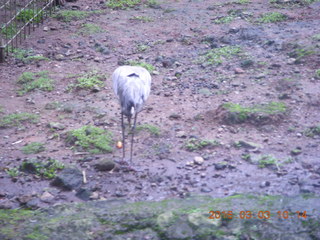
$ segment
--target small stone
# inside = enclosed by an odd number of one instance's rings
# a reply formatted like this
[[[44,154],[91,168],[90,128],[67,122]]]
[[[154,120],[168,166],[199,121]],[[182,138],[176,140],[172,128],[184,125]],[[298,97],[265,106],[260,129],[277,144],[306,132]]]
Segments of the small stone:
[[[179,131],[176,133],[176,137],[181,138],[186,138],[187,136],[185,131]]]
[[[61,61],[65,60],[65,58],[63,54],[57,54],[56,56],[55,54],[55,58],[57,61]]]
[[[202,187],[200,191],[204,193],[207,193],[212,192],[212,189],[208,187]]]
[[[81,188],[77,191],[76,196],[82,200],[86,201],[90,200],[90,198],[92,194],[90,190],[83,188]]]
[[[294,64],[295,64],[296,60],[295,58],[289,58],[287,62],[287,64],[291,65]]]
[[[241,68],[235,68],[234,71],[236,74],[242,74],[246,72]]]
[[[200,156],[196,156],[195,158],[194,156],[194,163],[198,165],[202,165],[204,163],[204,159]]]
[[[99,198],[99,193],[97,192],[93,192],[90,197],[91,200],[98,200]]]
[[[65,128],[65,126],[63,124],[55,122],[51,122],[46,125],[50,128],[57,130],[64,130]]]
[[[115,162],[113,160],[107,159],[103,159],[99,161],[99,162],[95,164],[95,168],[100,171],[111,171],[115,166]]]
[[[290,154],[291,152],[291,155],[296,156],[302,153],[302,149],[299,147],[296,148],[292,150],[291,150]]]
[[[44,202],[49,203],[54,199],[54,196],[50,193],[46,191],[40,196],[40,200]]]
[[[43,29],[43,31],[48,31],[49,29],[46,25]]]
[[[260,183],[260,188],[269,187],[271,185],[269,181],[264,181]]]
[[[214,166],[215,166],[215,170],[219,170],[217,171],[225,169],[228,165],[226,162],[218,162],[220,163],[215,163]]]

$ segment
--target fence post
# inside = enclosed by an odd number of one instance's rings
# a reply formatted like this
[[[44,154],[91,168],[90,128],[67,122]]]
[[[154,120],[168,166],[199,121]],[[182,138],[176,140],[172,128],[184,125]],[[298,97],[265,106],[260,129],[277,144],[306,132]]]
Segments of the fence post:
[[[0,63],[3,63],[5,60],[5,49],[4,45],[3,40],[0,36]]]

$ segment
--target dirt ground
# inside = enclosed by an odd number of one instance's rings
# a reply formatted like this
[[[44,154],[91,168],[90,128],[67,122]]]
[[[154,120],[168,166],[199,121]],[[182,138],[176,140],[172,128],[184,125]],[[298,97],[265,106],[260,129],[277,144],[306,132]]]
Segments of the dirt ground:
[[[145,3],[125,10],[107,8],[104,1],[78,1],[66,3],[60,10],[80,10],[94,13],[82,19],[65,22],[57,18],[49,18],[24,41],[21,47],[43,55],[50,60],[25,63],[11,57],[0,66],[0,104],[3,110],[0,117],[10,113],[26,112],[40,115],[37,124],[28,123],[21,126],[0,129],[0,208],[16,208],[32,200],[35,206],[40,207],[61,203],[83,201],[76,196],[76,191],[64,191],[50,185],[51,181],[31,174],[22,173],[14,179],[7,174],[8,169],[21,166],[23,160],[32,158],[43,159],[52,158],[86,172],[88,182],[81,187],[91,193],[91,199],[106,199],[122,197],[135,201],[144,200],[160,200],[173,197],[183,197],[193,194],[204,194],[216,197],[228,196],[239,193],[282,195],[296,195],[302,193],[320,193],[320,135],[309,136],[305,132],[311,127],[320,126],[320,80],[316,78],[316,70],[320,68],[320,2],[305,4],[300,1],[280,1],[276,4],[266,0],[246,1],[215,1],[197,0],[157,1],[157,5]],[[111,75],[115,68],[128,60],[145,62],[154,65],[156,69],[152,74],[152,89],[144,110],[139,115],[137,123],[157,126],[161,131],[159,137],[142,130],[136,135],[133,165],[142,171],[136,172],[120,170],[108,172],[99,171],[93,166],[102,159],[121,160],[122,150],[116,148],[116,142],[121,139],[120,111],[118,102],[112,90]],[[288,109],[284,117],[264,123],[227,123],[217,112],[218,107],[229,102],[249,106],[274,102],[284,103]],[[113,153],[93,154],[74,151],[65,142],[65,133],[86,125],[94,125],[113,132]],[[35,91],[19,96],[17,80],[23,72],[38,72],[47,70],[56,83],[53,92]],[[106,75],[105,86],[94,91],[82,90],[67,91],[68,86],[75,83],[75,74],[82,74],[93,70]],[[208,51],[227,46],[237,46],[241,48],[241,55],[223,59],[223,63],[211,65],[201,60]],[[214,147],[188,151],[186,144],[191,138],[215,140],[220,144]],[[286,19],[272,23],[260,23],[259,16],[269,12],[285,13]],[[46,150],[37,154],[24,154],[20,149],[31,142],[42,142]],[[249,159],[272,159],[281,164],[259,166]],[[82,32],[83,26],[88,23],[98,25],[101,31],[94,33]],[[68,105],[72,110],[50,109],[46,106],[56,102]],[[50,122],[61,123],[65,128],[53,131],[48,126]],[[232,14],[232,22],[217,24],[218,20]],[[309,54],[289,54],[296,51],[304,53],[312,48]]]

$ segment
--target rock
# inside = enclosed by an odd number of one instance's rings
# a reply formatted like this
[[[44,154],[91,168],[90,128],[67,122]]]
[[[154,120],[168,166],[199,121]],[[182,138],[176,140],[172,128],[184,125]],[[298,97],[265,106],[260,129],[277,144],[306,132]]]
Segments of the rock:
[[[236,74],[242,74],[246,72],[241,68],[235,68],[234,71]]]
[[[59,187],[65,190],[69,190],[78,189],[82,184],[83,178],[82,173],[79,169],[75,168],[64,168],[60,173],[51,183],[54,186]]]
[[[49,27],[45,26],[43,29],[43,31],[48,31],[49,29]]]
[[[200,156],[196,156],[195,158],[194,156],[194,163],[198,165],[202,165],[204,163],[204,159]]]
[[[265,181],[261,182],[259,186],[261,187],[259,188],[269,187],[271,185],[269,181]]]
[[[210,188],[205,186],[201,188],[200,191],[204,193],[208,193],[214,191]]]
[[[113,160],[107,159],[102,159],[97,163],[95,164],[95,168],[99,171],[111,171],[115,166],[115,162]]]
[[[40,200],[46,203],[51,203],[54,198],[54,196],[50,193],[46,191],[40,196]]]
[[[301,147],[298,147],[296,148],[292,150],[291,150],[290,154],[294,156],[296,156],[302,153],[302,151]]]
[[[254,61],[250,59],[245,59],[247,60],[244,60],[240,62],[240,66],[243,68],[247,68],[253,65],[254,63]]]
[[[236,146],[241,147],[248,149],[261,149],[262,147],[262,145],[255,143],[247,141],[241,140],[237,142],[236,141]]]
[[[64,130],[65,128],[66,127],[62,124],[57,122],[49,122],[47,126],[52,129],[59,130]]]
[[[55,58],[57,61],[61,61],[65,60],[65,56],[62,54],[57,54],[56,53]]]
[[[92,193],[91,191],[85,188],[81,188],[77,191],[76,196],[82,200],[86,201],[90,200]]]
[[[227,168],[228,164],[227,162],[219,162],[214,164],[215,168],[215,170],[225,170],[223,169]]]
[[[187,136],[186,132],[184,131],[177,131],[176,133],[176,137],[181,138],[186,138]]]

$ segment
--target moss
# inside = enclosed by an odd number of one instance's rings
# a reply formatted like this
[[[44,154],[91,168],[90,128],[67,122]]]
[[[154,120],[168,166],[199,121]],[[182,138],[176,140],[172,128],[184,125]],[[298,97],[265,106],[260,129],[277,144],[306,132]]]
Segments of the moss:
[[[287,16],[281,13],[277,12],[268,12],[270,13],[266,13],[260,16],[257,21],[261,23],[272,23],[284,21],[287,19]]]
[[[139,131],[145,130],[149,132],[151,134],[157,136],[159,136],[161,131],[160,132],[160,128],[156,126],[149,124],[142,124],[144,125],[140,125],[136,127],[136,130]]]
[[[7,128],[17,126],[21,126],[23,122],[24,123],[27,122],[36,123],[38,118],[38,116],[34,114],[26,113],[16,113],[14,114],[10,114],[6,115],[1,118],[0,119],[0,128]]]
[[[223,60],[229,59],[234,56],[239,55],[241,52],[241,48],[234,46],[224,46],[226,47],[217,48],[210,50],[203,56],[200,58],[200,62],[204,63],[204,62],[211,65],[216,65],[221,64],[225,61]]]
[[[315,72],[315,78],[320,79],[320,69],[317,69]]]
[[[193,138],[192,138],[188,140],[187,141],[185,144],[185,148],[189,151],[195,151],[200,150],[204,148],[211,148],[219,145],[220,143],[216,140],[204,140]]]
[[[18,92],[19,95],[23,95],[26,93],[34,90],[37,89],[45,91],[51,91],[54,89],[53,80],[48,76],[48,72],[46,71],[42,71],[37,73],[31,72],[25,72],[18,78],[17,83],[21,85],[21,87],[19,91]]]
[[[34,154],[39,153],[45,151],[45,148],[43,143],[35,142],[25,145],[22,149],[22,152],[25,154]]]
[[[88,151],[94,154],[100,153],[103,152],[112,152],[112,147],[109,145],[112,144],[112,135],[109,131],[96,127],[88,125],[89,126],[84,126],[78,129],[73,130],[68,132],[68,137],[67,135],[66,142],[71,145],[72,145],[79,151]]]
[[[107,0],[106,5],[108,8],[115,9],[126,9],[131,8],[141,3],[141,0]]]

